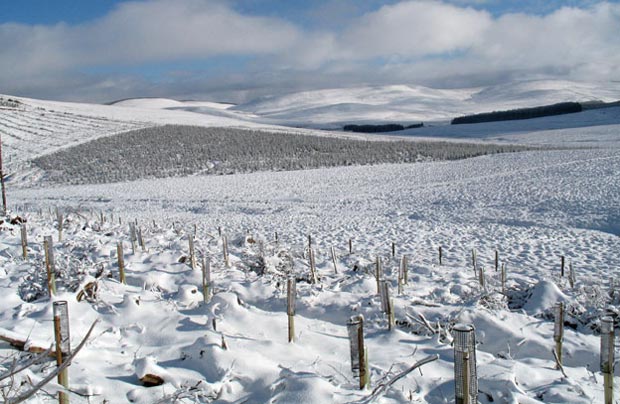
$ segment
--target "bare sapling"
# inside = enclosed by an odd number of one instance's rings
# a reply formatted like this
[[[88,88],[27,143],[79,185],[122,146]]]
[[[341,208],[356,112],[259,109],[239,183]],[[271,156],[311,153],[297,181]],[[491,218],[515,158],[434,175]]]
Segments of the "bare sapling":
[[[288,343],[294,342],[295,338],[295,332],[294,321],[296,301],[296,281],[294,277],[290,276],[287,280],[287,305],[288,327]]]
[[[368,361],[367,352],[365,348],[363,327],[364,319],[362,315],[358,315],[350,318],[347,323],[347,328],[350,344],[351,368],[352,372],[355,377],[359,377],[359,383],[360,389],[364,389],[369,383]]]
[[[57,367],[61,367],[67,357],[71,355],[70,344],[70,334],[67,301],[58,301],[53,303],[54,326],[54,330],[56,350],[56,357]],[[58,383],[67,389],[69,389],[68,368],[66,368],[58,373]],[[69,404],[69,398],[66,392],[60,391],[58,394],[59,404]]]
[[[202,263],[202,278],[203,300],[207,304],[210,300],[212,291],[211,280],[211,267],[210,258],[203,256]]]
[[[555,306],[555,310],[554,312],[555,316],[554,331],[554,340],[556,344],[555,349],[555,354],[557,361],[557,368],[560,369],[562,365],[562,347],[564,332],[564,315],[565,317],[564,302],[558,302]]]
[[[613,374],[615,358],[614,342],[615,343],[614,321],[612,316],[606,316],[601,319],[601,331],[600,354],[600,369],[604,377],[604,404],[613,404]]]
[[[21,237],[22,255],[24,260],[27,260],[28,256],[28,251],[27,247],[28,247],[27,233],[27,229],[26,224],[22,224],[21,227]]]
[[[56,294],[55,269],[54,257],[53,250],[53,243],[52,236],[44,236],[45,267],[47,273],[48,293],[50,298]]]
[[[124,257],[123,246],[122,242],[117,242],[117,260],[119,271],[119,280],[122,284],[126,284],[125,273]]]
[[[456,324],[453,329],[454,343],[454,361],[455,383],[455,400],[456,404],[476,404],[478,396],[478,386],[476,360],[475,331],[473,325],[467,324]]]

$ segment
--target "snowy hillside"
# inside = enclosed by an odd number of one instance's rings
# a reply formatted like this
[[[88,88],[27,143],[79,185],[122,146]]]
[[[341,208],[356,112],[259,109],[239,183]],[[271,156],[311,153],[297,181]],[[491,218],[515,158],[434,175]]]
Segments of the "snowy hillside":
[[[445,121],[460,115],[550,104],[569,101],[581,102],[595,100],[608,102],[620,100],[620,83],[602,83],[596,84],[546,80],[540,81],[517,82],[483,88],[444,90],[405,85],[376,87],[348,88],[310,91],[281,96],[268,97],[233,107],[232,109],[255,114],[274,123],[300,125],[315,127],[335,127],[345,123],[388,121],[406,123],[436,121]]]

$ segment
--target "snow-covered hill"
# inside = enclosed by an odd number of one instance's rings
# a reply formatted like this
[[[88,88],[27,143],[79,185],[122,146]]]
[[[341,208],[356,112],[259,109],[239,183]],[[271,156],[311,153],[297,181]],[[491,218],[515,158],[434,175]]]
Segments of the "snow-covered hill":
[[[541,80],[537,81],[516,82],[482,88],[458,89],[433,89],[424,87],[404,85],[333,89],[301,92],[281,96],[267,97],[236,106],[230,109],[255,114],[274,123],[320,127],[336,127],[344,123],[369,122],[383,122],[388,121],[406,123],[413,122],[444,121],[460,115],[551,104],[560,102],[575,101],[580,102],[598,100],[608,102],[620,100],[620,83],[585,83],[562,81]]]

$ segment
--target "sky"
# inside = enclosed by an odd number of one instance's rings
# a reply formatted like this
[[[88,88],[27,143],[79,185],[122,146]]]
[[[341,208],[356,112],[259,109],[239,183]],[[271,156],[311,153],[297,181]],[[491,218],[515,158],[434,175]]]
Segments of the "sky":
[[[474,87],[518,80],[553,79],[606,82],[620,80],[620,1],[570,0],[405,0],[163,0],[134,1],[104,0],[21,0],[0,2],[0,93],[35,98],[76,101],[105,102],[134,97],[162,97],[233,102],[244,102],[258,97],[312,89],[401,84],[446,88]]]

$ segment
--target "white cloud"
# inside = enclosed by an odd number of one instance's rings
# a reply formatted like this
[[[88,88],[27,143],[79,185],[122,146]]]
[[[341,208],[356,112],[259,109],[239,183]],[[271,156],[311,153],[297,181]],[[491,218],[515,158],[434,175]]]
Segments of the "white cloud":
[[[0,91],[21,95],[100,100],[142,95],[180,96],[184,94],[215,93],[224,100],[227,87],[235,97],[294,89],[348,85],[408,82],[434,85],[477,84],[528,75],[598,80],[620,79],[620,4],[601,2],[591,5],[565,7],[544,15],[510,13],[495,17],[486,11],[465,6],[480,1],[458,0],[447,2],[425,0],[405,1],[379,8],[360,17],[350,16],[338,28],[304,29],[282,19],[245,15],[234,10],[226,0],[155,0],[122,3],[103,18],[78,25],[31,26],[20,24],[0,24]],[[99,71],[123,71],[123,67],[153,63],[200,60],[223,55],[251,56],[252,60],[234,73],[223,72],[215,78],[200,71],[168,76],[156,83],[138,75],[87,74],[91,67]]]
[[[383,7],[377,11],[366,15],[354,23],[344,34],[340,43],[342,54],[350,58],[362,58],[385,57],[399,55],[406,58],[433,55],[463,50],[480,40],[491,23],[491,17],[487,12],[475,10],[471,8],[462,8],[435,1],[408,1],[397,4]]]

